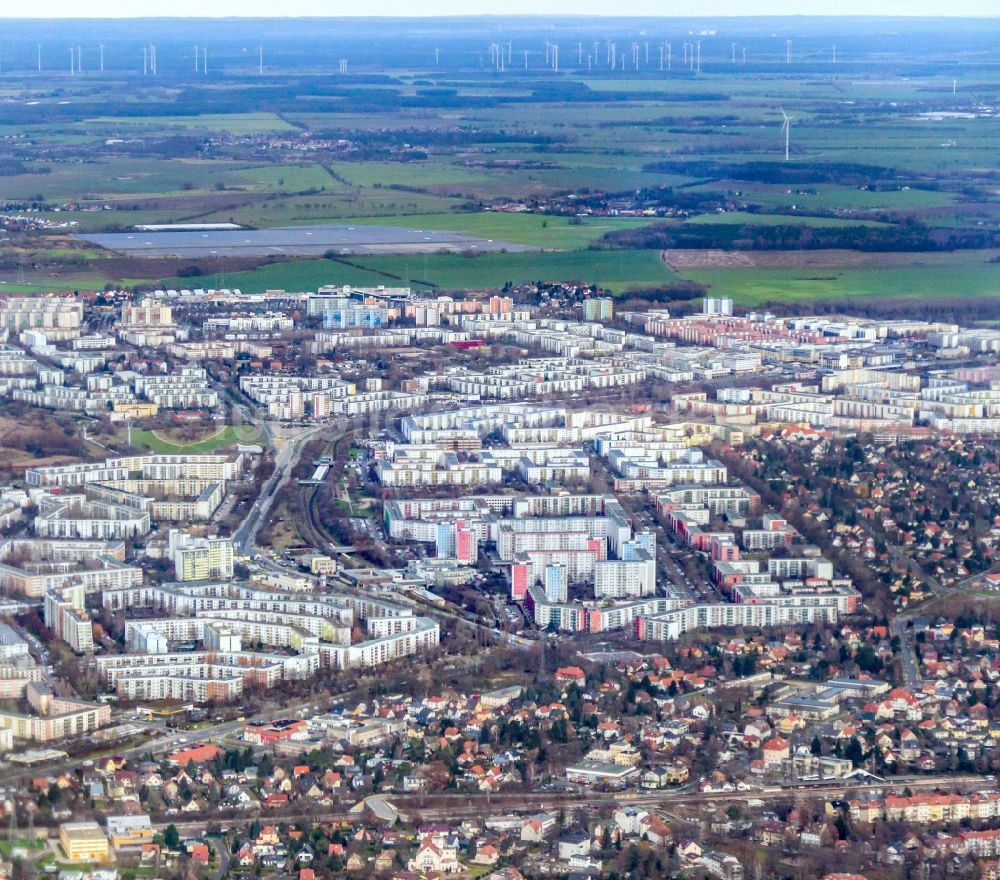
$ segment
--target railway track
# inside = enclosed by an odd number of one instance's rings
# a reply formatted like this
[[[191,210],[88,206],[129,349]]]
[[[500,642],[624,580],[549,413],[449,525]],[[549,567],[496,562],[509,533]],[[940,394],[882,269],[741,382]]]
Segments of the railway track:
[[[754,801],[783,802],[821,797],[831,800],[840,800],[854,793],[867,792],[898,793],[909,787],[910,791],[942,789],[953,790],[992,789],[996,785],[978,776],[949,775],[928,777],[903,777],[867,785],[847,784],[843,781],[768,787],[755,791],[706,792],[677,789],[664,791],[580,792],[500,792],[487,796],[462,793],[414,794],[388,795],[388,801],[410,821],[449,820],[472,816],[481,818],[507,811],[522,813],[581,809],[596,810],[627,805],[658,809]],[[172,823],[183,833],[200,834],[210,825],[226,829],[243,826],[264,814],[280,822],[310,821],[317,822],[356,821],[362,816],[362,810],[344,805],[336,808],[282,813],[253,810],[241,815],[176,822],[167,817],[158,817],[154,824],[158,829]]]

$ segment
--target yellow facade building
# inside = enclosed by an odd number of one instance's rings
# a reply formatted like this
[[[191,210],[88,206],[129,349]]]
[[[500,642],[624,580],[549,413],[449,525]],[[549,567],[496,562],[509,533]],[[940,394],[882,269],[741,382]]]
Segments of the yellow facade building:
[[[109,856],[109,842],[99,825],[95,822],[89,821],[61,824],[59,834],[60,844],[68,859],[74,862],[98,862],[107,860]]]

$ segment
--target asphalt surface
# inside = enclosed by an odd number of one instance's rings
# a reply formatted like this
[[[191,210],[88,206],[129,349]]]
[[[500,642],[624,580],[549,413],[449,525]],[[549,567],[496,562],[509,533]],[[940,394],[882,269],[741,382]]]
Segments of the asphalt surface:
[[[186,257],[289,255],[321,256],[330,250],[342,254],[433,253],[442,250],[492,252],[501,251],[524,252],[538,249],[503,241],[483,239],[454,232],[377,226],[318,225],[305,227],[281,227],[261,230],[140,232],[83,234],[76,237],[107,249],[141,257],[181,256]]]

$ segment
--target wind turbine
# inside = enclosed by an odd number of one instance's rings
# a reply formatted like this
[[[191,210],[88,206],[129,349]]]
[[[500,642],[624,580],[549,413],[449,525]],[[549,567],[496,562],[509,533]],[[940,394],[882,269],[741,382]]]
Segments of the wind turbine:
[[[785,111],[781,109],[783,120],[781,131],[785,134],[785,161],[788,161],[790,157],[790,129],[793,118],[787,115]]]
[[[787,38],[786,43],[786,63],[790,63],[791,59],[791,52],[792,40]]]
[[[38,72],[42,72],[41,43],[36,43],[37,51],[37,66]]]
[[[104,45],[102,42],[99,46],[99,62],[100,72],[103,73],[104,71]]]

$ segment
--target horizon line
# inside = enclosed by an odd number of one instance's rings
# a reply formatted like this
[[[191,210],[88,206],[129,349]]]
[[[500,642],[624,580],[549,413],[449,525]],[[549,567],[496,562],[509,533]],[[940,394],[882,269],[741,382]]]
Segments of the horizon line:
[[[243,15],[238,13],[189,15],[142,14],[116,15],[63,15],[0,16],[0,23],[8,22],[139,21],[157,20],[172,21],[254,20],[265,21],[281,21],[310,20],[323,21],[410,20],[541,19],[675,21],[681,20],[712,21],[737,19],[744,20],[789,19],[812,20],[841,20],[858,19],[868,21],[877,19],[898,21],[917,20],[979,20],[1000,22],[1000,13],[993,15],[978,13],[917,13],[899,14],[875,13],[746,13],[659,15],[547,12],[418,14],[414,15],[382,14],[375,12],[364,15],[317,15],[313,14],[293,15]]]

